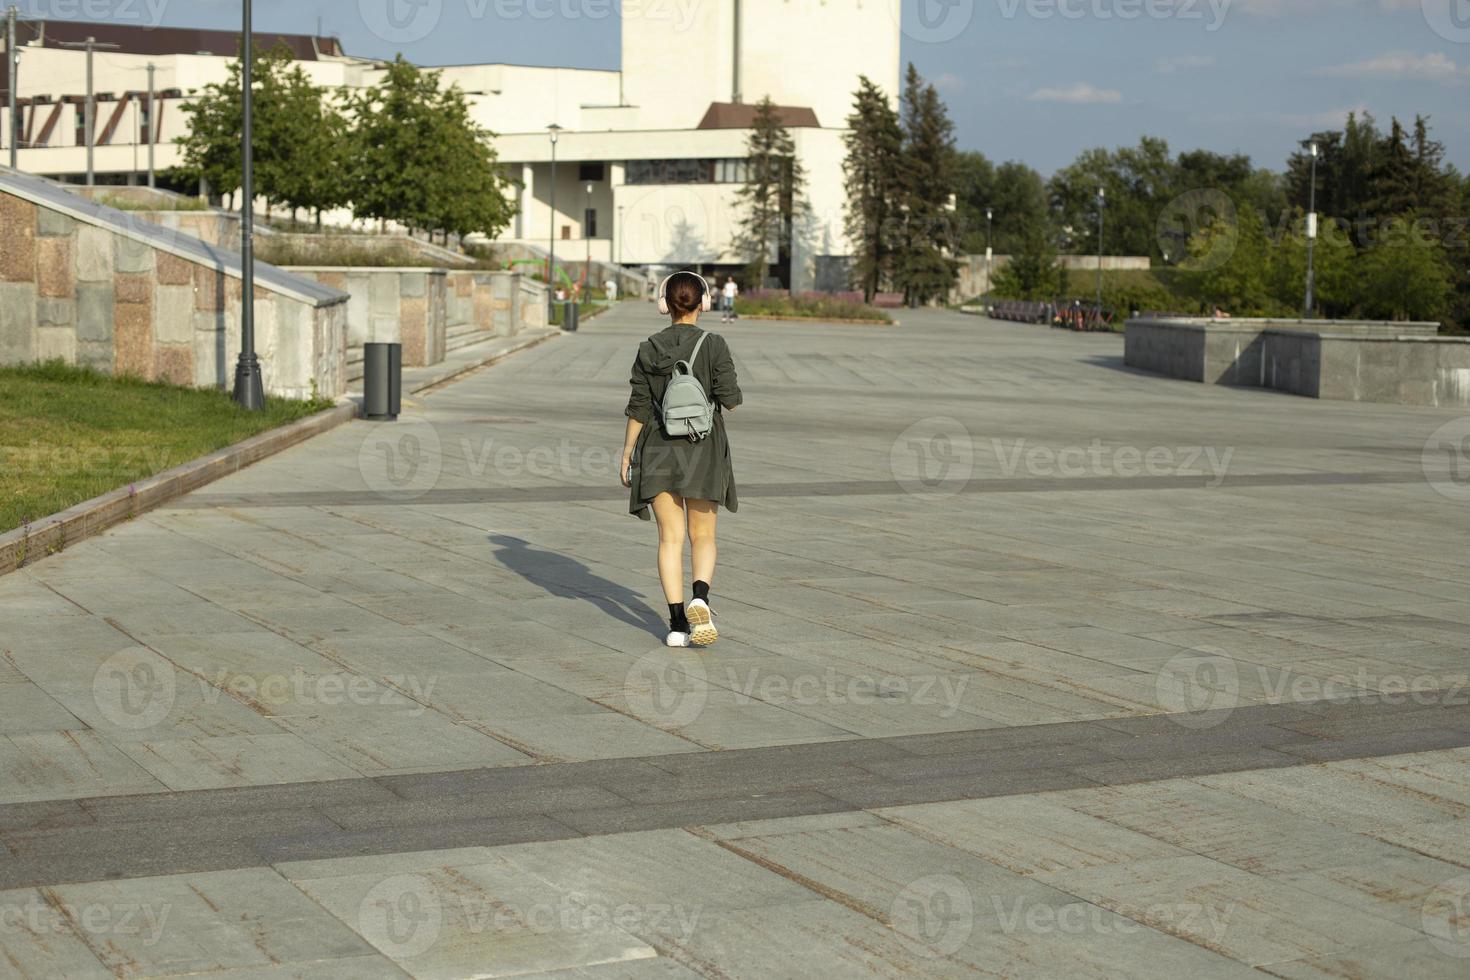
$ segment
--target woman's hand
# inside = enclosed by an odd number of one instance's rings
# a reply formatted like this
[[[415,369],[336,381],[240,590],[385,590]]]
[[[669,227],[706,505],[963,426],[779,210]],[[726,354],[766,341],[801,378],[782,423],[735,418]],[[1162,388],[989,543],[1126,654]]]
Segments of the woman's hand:
[[[621,484],[626,488],[631,488],[631,452],[625,450],[621,458],[619,471]]]

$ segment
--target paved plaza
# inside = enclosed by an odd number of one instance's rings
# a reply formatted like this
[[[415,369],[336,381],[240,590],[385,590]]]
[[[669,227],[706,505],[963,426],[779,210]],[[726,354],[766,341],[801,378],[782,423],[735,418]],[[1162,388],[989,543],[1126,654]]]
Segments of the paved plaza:
[[[722,639],[706,652],[665,649],[653,527],[631,518],[615,472],[635,343],[660,325],[649,304],[633,302],[513,357],[412,397],[397,423],[350,423],[0,579],[0,976],[780,978],[785,977],[1457,977],[1470,973],[1470,545],[1465,425],[1451,411],[1323,401],[1169,380],[1124,369],[1121,335],[1076,334],[937,311],[904,311],[900,327],[743,321],[726,326],[746,403],[728,419],[742,509],[722,515],[713,600]]]

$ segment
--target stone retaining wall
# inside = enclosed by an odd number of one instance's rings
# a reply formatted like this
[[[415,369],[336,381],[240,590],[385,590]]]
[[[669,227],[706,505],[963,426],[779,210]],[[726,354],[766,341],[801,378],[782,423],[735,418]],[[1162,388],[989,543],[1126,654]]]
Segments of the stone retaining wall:
[[[1308,397],[1446,407],[1470,407],[1470,340],[1437,337],[1438,324],[1359,321],[1260,320],[1210,320],[1143,318],[1127,321],[1125,340],[1126,365],[1180,379],[1230,385],[1267,387]]]
[[[324,267],[289,267],[289,271],[348,294],[347,313],[348,346],[355,347],[371,342],[394,342],[403,344],[403,365],[408,366],[425,366],[437,363],[444,358],[446,339],[446,275],[443,269],[421,268]]]
[[[116,374],[208,387],[231,385],[239,346],[240,256],[124,212],[111,209],[27,175],[0,170],[0,364],[56,359]],[[336,397],[346,390],[346,296],[263,264],[257,267],[255,298],[255,341],[267,393],[288,397]]]

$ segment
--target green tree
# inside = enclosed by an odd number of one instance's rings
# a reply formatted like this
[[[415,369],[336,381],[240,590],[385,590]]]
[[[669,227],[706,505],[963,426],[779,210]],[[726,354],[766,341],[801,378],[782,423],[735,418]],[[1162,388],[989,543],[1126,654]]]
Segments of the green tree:
[[[1290,306],[1278,302],[1271,293],[1269,268],[1271,245],[1262,216],[1252,208],[1240,208],[1233,222],[1221,216],[1194,234],[1189,243],[1190,258],[1181,265],[1192,275],[1194,290],[1205,303],[1217,306],[1235,315],[1276,315],[1291,310]]]
[[[862,76],[854,96],[853,112],[847,117],[848,132],[844,136],[846,154],[843,165],[846,206],[844,217],[845,233],[853,248],[851,274],[869,303],[891,271],[895,207],[898,196],[902,138],[898,117],[881,90],[867,76]]]
[[[794,139],[780,119],[779,111],[767,95],[757,103],[752,128],[746,139],[747,179],[735,192],[740,214],[735,239],[735,248],[747,264],[746,278],[758,288],[768,276],[771,256],[775,254],[780,268],[790,270],[795,217],[806,208],[802,194],[805,180],[804,171],[796,156]]]
[[[347,124],[340,111],[323,90],[313,84],[298,65],[279,76],[275,99],[281,117],[275,136],[290,147],[290,154],[270,176],[275,201],[292,210],[293,220],[298,208],[314,213],[319,227],[322,212],[348,205],[342,148],[346,145]]]
[[[1359,307],[1365,317],[1399,320],[1439,320],[1447,310],[1453,287],[1449,265],[1444,249],[1435,241],[1413,230],[1415,215],[1411,212],[1388,227],[1380,244],[1359,254],[1355,266],[1355,277],[1359,287]]]
[[[347,160],[347,194],[356,217],[395,221],[415,230],[498,235],[514,214],[504,192],[507,184],[491,145],[491,133],[473,124],[465,97],[458,88],[440,89],[440,72],[421,70],[399,56],[387,69],[381,84],[345,97],[352,121]]]
[[[994,166],[980,152],[962,151],[956,154],[957,208],[961,233],[960,248],[968,254],[983,254],[986,243],[987,223],[985,215],[988,207],[992,212],[991,240],[996,254],[1012,254],[1020,248],[1027,232],[1033,225],[1040,225],[1050,233],[1054,232],[1054,221],[1048,205],[1045,180],[1035,170],[1023,163],[1013,161]]]
[[[895,285],[904,292],[906,300],[912,304],[946,300],[957,276],[957,264],[952,257],[957,245],[956,216],[951,204],[955,194],[955,174],[953,125],[934,85],[924,83],[913,64],[909,63],[902,103],[903,150],[900,170],[901,218],[893,274]]]
[[[1006,298],[1033,300],[1049,300],[1055,298],[1062,288],[1062,275],[1057,263],[1057,250],[1045,226],[1037,222],[1026,230],[1008,262],[996,270],[993,285],[994,295]]]
[[[1348,224],[1323,217],[1319,222],[1319,235],[1313,248],[1314,292],[1314,314],[1327,317],[1351,316],[1358,298],[1353,269],[1355,253]],[[1266,260],[1267,290],[1272,300],[1283,310],[1300,310],[1305,298],[1307,240],[1305,215],[1298,212],[1280,236],[1268,242]]]

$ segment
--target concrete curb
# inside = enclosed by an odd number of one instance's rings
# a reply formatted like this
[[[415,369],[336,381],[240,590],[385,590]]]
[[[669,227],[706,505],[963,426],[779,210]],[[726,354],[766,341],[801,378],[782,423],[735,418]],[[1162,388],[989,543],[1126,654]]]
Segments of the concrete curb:
[[[448,367],[441,373],[433,375],[415,382],[415,387],[405,390],[405,394],[420,394],[446,385],[482,368],[495,364],[515,354],[532,348],[559,336],[563,336],[567,332],[557,328],[547,328],[549,332],[528,339],[511,347],[498,351],[478,361]]]
[[[900,326],[902,322],[896,319],[884,321],[850,318],[832,318],[793,316],[783,316],[752,314],[740,314],[737,320],[810,323],[847,324],[879,327]]]
[[[289,424],[270,430],[136,483],[130,487],[111,491],[35,522],[29,526],[0,535],[0,576],[30,564],[70,545],[155,508],[171,500],[353,419],[357,413],[354,404],[342,404]]]

